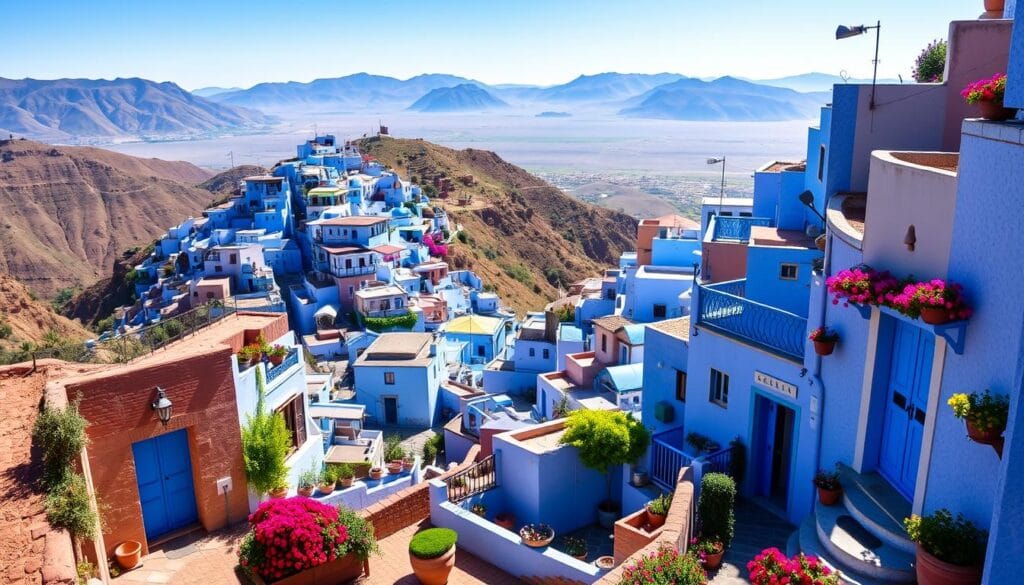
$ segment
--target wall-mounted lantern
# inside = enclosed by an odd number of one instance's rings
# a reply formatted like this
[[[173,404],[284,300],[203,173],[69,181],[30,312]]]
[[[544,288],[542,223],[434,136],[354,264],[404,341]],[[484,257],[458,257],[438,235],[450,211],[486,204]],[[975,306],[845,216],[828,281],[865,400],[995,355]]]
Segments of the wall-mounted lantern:
[[[156,412],[158,420],[166,427],[172,415],[172,402],[167,398],[166,393],[162,388],[157,387],[157,399],[151,404],[151,408]]]

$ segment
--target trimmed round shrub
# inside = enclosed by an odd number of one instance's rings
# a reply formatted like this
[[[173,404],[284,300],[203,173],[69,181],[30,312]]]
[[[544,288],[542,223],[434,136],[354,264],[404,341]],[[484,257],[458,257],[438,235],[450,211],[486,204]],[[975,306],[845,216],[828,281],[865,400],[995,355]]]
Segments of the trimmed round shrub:
[[[417,558],[426,560],[441,557],[457,542],[457,533],[453,530],[445,528],[430,528],[416,534],[411,540],[409,546],[410,553]]]
[[[705,475],[701,482],[701,488],[698,506],[698,515],[700,531],[703,538],[711,540],[717,540],[727,547],[733,539],[735,520],[734,510],[736,494],[736,488],[734,480],[726,474],[713,472]]]

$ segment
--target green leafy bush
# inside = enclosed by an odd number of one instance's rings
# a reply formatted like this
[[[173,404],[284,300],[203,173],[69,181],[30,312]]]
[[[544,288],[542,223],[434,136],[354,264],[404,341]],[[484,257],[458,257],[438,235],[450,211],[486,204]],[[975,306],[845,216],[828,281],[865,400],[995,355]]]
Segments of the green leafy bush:
[[[341,463],[339,464],[329,464],[327,467],[332,470],[337,480],[342,480],[354,478],[355,474],[355,471],[352,466],[347,463]]]
[[[736,488],[734,480],[724,473],[711,472],[702,477],[700,495],[698,505],[698,516],[701,535],[707,539],[716,540],[728,547],[734,536],[735,517],[734,510],[736,494]]]
[[[415,313],[410,311],[401,315],[386,317],[364,317],[363,320],[365,328],[378,332],[382,332],[394,329],[402,329],[409,330],[416,326],[418,319]]]
[[[954,518],[949,509],[940,509],[932,514],[924,517],[914,515],[904,520],[904,525],[910,539],[918,544],[927,552],[942,561],[959,566],[977,566],[983,561],[987,540],[987,533],[981,530],[973,523],[960,514]]]
[[[79,411],[77,403],[72,403],[62,409],[45,407],[35,421],[32,433],[33,440],[41,451],[43,464],[42,482],[45,489],[52,489],[66,482],[68,477],[74,473],[74,461],[88,442],[85,433],[87,422]]]
[[[656,552],[652,552],[644,555],[634,562],[625,566],[618,585],[703,585],[707,583],[707,576],[699,560],[693,555],[679,552],[669,546],[663,546]]]
[[[10,337],[13,331],[12,327],[5,317],[0,317],[0,339],[6,339]]]
[[[66,529],[75,538],[95,538],[98,518],[90,497],[84,477],[76,473],[71,473],[62,484],[48,488],[44,506],[50,526]]]
[[[444,451],[444,435],[440,433],[436,433],[428,438],[424,444],[422,449],[423,463],[425,465],[432,464],[437,459],[438,455]]]
[[[385,437],[384,442],[384,460],[388,462],[396,460],[400,460],[406,457],[406,453],[401,444],[402,440],[400,436],[392,434]]]
[[[457,542],[457,533],[453,530],[445,528],[430,528],[417,533],[411,540],[409,546],[410,553],[417,558],[426,560],[441,557]]]
[[[244,464],[249,484],[259,493],[266,493],[285,485],[288,468],[285,461],[292,444],[292,437],[281,414],[268,412],[265,407],[264,399],[265,389],[262,374],[258,369],[256,374],[258,393],[258,399],[255,414],[248,417],[242,429],[242,440]]]
[[[586,466],[607,475],[608,500],[611,501],[611,484],[609,471],[612,466],[633,463],[643,455],[647,448],[650,438],[650,432],[640,422],[620,410],[604,411],[582,409],[569,412],[566,421],[566,430],[560,440],[564,444],[570,445],[578,449],[580,461]]]
[[[915,80],[919,83],[942,83],[943,77],[947,53],[947,44],[945,40],[935,40],[928,44],[916,58],[912,74]]]
[[[665,493],[650,501],[647,505],[647,509],[649,513],[661,516],[666,516],[673,500],[673,494],[669,493]]]
[[[354,510],[344,506],[338,506],[338,521],[346,527],[347,537],[339,552],[339,557],[351,553],[355,554],[361,560],[366,560],[373,554],[381,552],[375,538],[373,525]]]

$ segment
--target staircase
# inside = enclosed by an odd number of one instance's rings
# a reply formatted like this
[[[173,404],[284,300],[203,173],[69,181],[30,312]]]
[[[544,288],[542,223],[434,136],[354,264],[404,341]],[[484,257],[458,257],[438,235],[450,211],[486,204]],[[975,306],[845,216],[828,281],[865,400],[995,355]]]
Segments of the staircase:
[[[860,474],[841,464],[839,469],[843,492],[842,505],[826,506],[816,504],[814,514],[807,517],[790,540],[788,554],[795,554],[798,550],[819,557],[827,564],[841,573],[844,580],[850,585],[891,585],[915,582],[914,557],[915,545],[907,538],[901,521],[912,512],[910,504],[876,473]]]

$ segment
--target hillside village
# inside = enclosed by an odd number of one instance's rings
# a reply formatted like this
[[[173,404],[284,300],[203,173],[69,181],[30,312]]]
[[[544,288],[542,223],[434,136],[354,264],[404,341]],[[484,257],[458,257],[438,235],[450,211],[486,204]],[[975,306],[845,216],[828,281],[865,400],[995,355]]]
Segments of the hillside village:
[[[33,528],[10,532],[12,547],[33,552],[5,569],[11,582],[71,583],[76,562],[99,582],[398,583],[412,572],[421,583],[649,584],[645,562],[692,567],[689,583],[775,583],[759,573],[775,562],[822,585],[1015,583],[1023,502],[1017,485],[1024,448],[1020,374],[1024,353],[1019,293],[1013,284],[1023,268],[1017,240],[1024,148],[1021,120],[983,118],[960,94],[967,82],[1006,70],[1004,107],[1024,110],[1024,3],[995,18],[950,23],[945,81],[925,84],[842,83],[807,131],[805,158],[766,161],[755,173],[752,198],[705,197],[698,218],[672,214],[638,220],[633,233],[587,249],[594,259],[624,237],[636,242],[602,270],[555,273],[528,294],[556,299],[524,310],[515,269],[468,247],[476,229],[501,229],[503,212],[554,217],[524,178],[515,194],[498,193],[481,177],[446,172],[420,160],[416,143],[381,135],[355,143],[319,133],[297,145],[295,156],[228,186],[226,199],[168,229],[129,272],[132,302],[117,308],[95,344],[113,363],[24,363],[1,371],[0,387],[25,389],[25,397],[81,425],[72,449],[43,448],[42,469],[63,450],[65,483],[44,484],[58,493],[79,484],[86,520],[54,526],[30,497],[13,518]],[[314,549],[340,525],[350,547]],[[27,434],[0,463],[31,457]],[[0,411],[29,428],[25,407]],[[979,233],[1009,235],[999,252]],[[551,232],[508,236],[556,242]],[[417,552],[430,537],[442,541],[437,551]],[[587,225],[555,226],[566,233],[586,232]],[[266,543],[258,524],[279,530]]]

